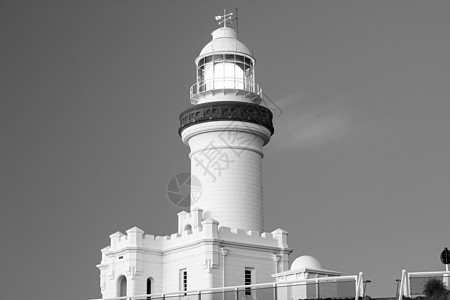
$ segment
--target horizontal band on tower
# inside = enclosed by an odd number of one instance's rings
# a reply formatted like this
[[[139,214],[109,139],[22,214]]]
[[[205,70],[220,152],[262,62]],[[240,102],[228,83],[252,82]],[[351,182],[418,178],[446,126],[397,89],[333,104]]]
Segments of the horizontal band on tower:
[[[264,126],[273,134],[274,133],[274,129],[272,121],[273,115],[271,111],[267,108],[258,104],[233,101],[218,101],[216,102],[210,102],[196,105],[182,112],[179,117],[180,123],[179,134],[181,134],[184,129],[195,124],[213,121],[236,121],[247,122]]]

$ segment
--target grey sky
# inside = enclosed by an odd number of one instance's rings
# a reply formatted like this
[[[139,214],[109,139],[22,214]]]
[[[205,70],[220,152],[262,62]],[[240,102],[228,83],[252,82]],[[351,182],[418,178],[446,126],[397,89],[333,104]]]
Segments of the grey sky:
[[[100,249],[108,245],[110,233],[136,226],[151,234],[164,235],[176,232],[177,209],[166,199],[166,185],[173,175],[189,170],[188,148],[183,145],[177,133],[179,112],[189,107],[189,88],[195,79],[194,59],[216,26],[214,16],[225,9],[239,8],[239,34],[242,41],[255,52],[257,81],[284,112],[275,118],[275,136],[265,149],[264,168],[265,227],[268,232],[280,227],[289,231],[289,244],[295,249],[290,261],[302,254],[314,255],[325,268],[352,274],[362,271],[372,282],[367,290],[370,296],[394,296],[396,279],[404,268],[412,271],[443,270],[438,254],[449,244],[450,148],[450,1],[244,1],[240,2],[182,1],[0,1],[0,120],[1,140],[0,223],[2,230],[0,299],[83,299],[100,297],[98,264],[101,258]]]

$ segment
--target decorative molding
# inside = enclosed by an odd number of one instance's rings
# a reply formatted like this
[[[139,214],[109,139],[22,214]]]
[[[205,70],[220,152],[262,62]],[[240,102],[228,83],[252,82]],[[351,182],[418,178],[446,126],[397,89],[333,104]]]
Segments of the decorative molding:
[[[241,121],[261,125],[267,128],[272,135],[274,133],[274,129],[272,121],[273,114],[269,109],[263,106],[256,104],[237,101],[216,101],[196,105],[182,112],[179,117],[180,123],[179,133],[181,137],[182,131],[188,127],[199,123],[215,121]]]
[[[211,273],[212,271],[212,269],[216,269],[218,268],[218,264],[214,264],[212,259],[205,259],[205,261],[203,265],[202,264],[202,268],[207,270],[208,273]]]

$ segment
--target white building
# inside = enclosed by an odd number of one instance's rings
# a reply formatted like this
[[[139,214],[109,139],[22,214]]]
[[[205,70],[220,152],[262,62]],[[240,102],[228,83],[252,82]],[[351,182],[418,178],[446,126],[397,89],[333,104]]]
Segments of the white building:
[[[272,275],[277,283],[292,283],[310,280],[311,279],[317,279],[327,277],[332,277],[341,276],[340,272],[322,269],[321,265],[317,259],[309,255],[305,255],[299,257],[292,262],[291,270],[277,273]],[[279,294],[280,298],[293,299],[302,299],[335,298],[340,295],[349,295],[348,291],[340,291],[338,290],[347,287],[336,282],[325,282],[320,285],[318,284],[307,284],[297,285],[293,288],[284,290],[280,290]],[[349,282],[351,286],[354,283],[350,280]],[[344,298],[344,296],[339,298]]]
[[[238,40],[236,31],[226,26],[230,16],[225,15],[221,17],[223,25],[212,33],[212,41],[206,45],[195,60],[197,80],[191,89],[191,102],[193,106],[181,113],[179,133],[183,142],[190,147],[191,173],[202,187],[191,191],[191,203],[190,212],[179,212],[178,217],[178,232],[168,236],[153,236],[136,227],[127,230],[125,234],[118,232],[111,235],[111,244],[102,250],[102,259],[99,265],[102,298],[205,289],[228,286],[271,282],[275,281],[272,274],[281,273],[274,278],[282,278],[288,270],[288,256],[292,251],[287,242],[287,232],[281,229],[264,233],[263,221],[262,162],[264,145],[268,143],[273,133],[272,112],[261,104],[261,90],[255,82],[254,59],[248,48]]]

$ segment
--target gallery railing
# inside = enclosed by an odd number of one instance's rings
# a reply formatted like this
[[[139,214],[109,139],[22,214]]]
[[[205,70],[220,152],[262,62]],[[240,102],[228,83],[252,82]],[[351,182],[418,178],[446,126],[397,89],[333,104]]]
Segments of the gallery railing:
[[[450,272],[446,271],[424,272],[408,272],[404,269],[402,272],[399,288],[398,286],[398,300],[402,300],[404,298],[414,298],[420,296],[424,296],[424,288],[427,281],[431,279],[437,279],[442,281],[448,288],[450,277]]]
[[[191,86],[190,91],[190,98],[194,98],[204,93],[209,91],[220,90],[228,90],[228,89],[252,93],[258,96],[261,96],[262,90],[259,85],[252,80],[235,78],[233,77],[222,77],[216,78],[203,80],[196,83]]]
[[[106,300],[300,300],[305,299],[309,300],[314,299],[341,299],[358,300],[362,295],[363,273],[358,275],[317,278],[288,282],[270,283],[236,286],[190,291],[160,294],[155,294],[128,296],[109,298]]]

